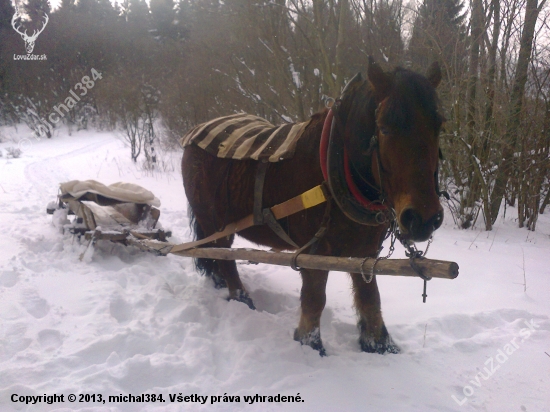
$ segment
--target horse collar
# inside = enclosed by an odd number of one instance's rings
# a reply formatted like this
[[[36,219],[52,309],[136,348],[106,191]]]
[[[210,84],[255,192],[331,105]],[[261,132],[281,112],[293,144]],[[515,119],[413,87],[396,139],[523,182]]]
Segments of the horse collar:
[[[384,202],[384,196],[382,188],[378,188],[373,184],[368,183],[380,194],[380,198],[372,201],[363,195],[353,179],[351,172],[351,164],[347,150],[344,145],[342,162],[343,164],[343,181],[347,187],[343,191],[350,194],[358,205],[362,208],[367,215],[371,215],[373,218],[365,218],[369,223],[363,223],[371,225],[384,224],[387,220],[387,213],[390,209]],[[334,120],[336,112],[331,107],[324,122],[320,145],[320,162],[323,175],[325,181],[329,182],[333,196],[338,204],[338,197],[332,188],[331,184],[331,174],[336,172],[329,169],[328,154],[330,145],[334,137],[334,131],[337,126],[338,119]],[[374,135],[372,142],[377,158],[377,165],[380,178],[382,180],[382,173],[376,135]]]

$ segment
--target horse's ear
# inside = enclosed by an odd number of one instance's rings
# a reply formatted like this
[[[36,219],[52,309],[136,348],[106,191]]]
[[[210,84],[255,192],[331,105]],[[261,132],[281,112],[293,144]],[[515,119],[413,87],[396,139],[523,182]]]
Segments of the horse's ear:
[[[385,97],[389,90],[391,85],[391,79],[374,60],[372,56],[369,56],[368,61],[369,61],[368,68],[368,79],[378,98],[381,99]]]
[[[442,75],[440,67],[438,62],[434,61],[429,67],[426,73],[426,77],[430,82],[433,86],[435,88],[437,88],[440,83],[442,79]]]
[[[358,72],[344,87],[341,94],[342,96],[348,92],[355,83],[362,82],[363,80],[362,76],[360,72]]]

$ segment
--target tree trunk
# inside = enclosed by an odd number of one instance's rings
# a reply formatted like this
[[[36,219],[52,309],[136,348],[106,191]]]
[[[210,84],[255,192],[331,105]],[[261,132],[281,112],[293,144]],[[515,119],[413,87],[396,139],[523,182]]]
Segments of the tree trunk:
[[[339,95],[343,87],[344,79],[344,68],[343,53],[346,46],[345,43],[346,16],[348,12],[349,6],[348,0],[340,0],[338,4],[339,13],[338,26],[338,35],[336,49],[336,59],[335,66],[336,68],[335,73],[336,77],[335,82],[335,88],[333,96],[335,97]]]
[[[471,145],[475,147],[476,143],[475,131],[476,97],[478,77],[479,64],[480,44],[482,40],[483,28],[483,6],[481,0],[473,0],[473,5],[471,25],[471,39],[468,86],[468,99],[467,122],[467,142]]]
[[[472,156],[470,156],[470,163],[468,170],[469,189],[466,197],[464,206],[472,210],[472,214],[475,214],[475,203],[479,198],[482,175],[477,173],[474,169],[479,168],[476,157],[479,158],[478,132],[476,126],[476,114],[477,104],[476,100],[478,80],[478,75],[480,59],[480,44],[482,40],[483,30],[483,6],[481,0],[473,0],[473,6],[471,22],[471,43],[469,61],[469,70],[467,92],[467,142],[471,146]]]
[[[486,93],[487,97],[487,101],[485,109],[484,132],[480,157],[481,162],[483,163],[487,161],[489,141],[494,132],[494,124],[493,120],[494,110],[495,86],[496,68],[496,57],[498,46],[501,25],[500,0],[492,0],[493,14],[493,34],[491,43],[488,54],[488,65],[486,85],[487,85]]]
[[[542,0],[539,5],[537,0],[526,0],[525,20],[520,42],[520,48],[512,92],[507,125],[503,143],[504,145],[502,152],[503,154],[496,176],[493,192],[491,198],[491,217],[493,225],[497,218],[506,187],[512,168],[514,151],[517,145],[521,114],[523,105],[523,99],[527,77],[528,68],[531,58],[535,28],[538,16],[546,0]]]

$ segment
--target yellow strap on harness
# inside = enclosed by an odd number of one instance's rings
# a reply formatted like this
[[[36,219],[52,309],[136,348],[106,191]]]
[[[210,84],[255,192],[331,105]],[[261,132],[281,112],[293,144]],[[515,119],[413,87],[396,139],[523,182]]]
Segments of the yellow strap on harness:
[[[303,203],[304,209],[310,208],[326,201],[326,198],[320,185],[305,192],[300,195]]]
[[[299,195],[280,204],[274,206],[270,209],[277,220],[318,205],[326,201],[326,197],[322,189],[321,185],[319,185]],[[227,225],[223,231],[217,232],[203,239],[191,242],[184,243],[173,246],[169,253],[175,253],[179,251],[186,250],[199,246],[236,233],[254,225],[253,215],[252,214],[240,220]]]

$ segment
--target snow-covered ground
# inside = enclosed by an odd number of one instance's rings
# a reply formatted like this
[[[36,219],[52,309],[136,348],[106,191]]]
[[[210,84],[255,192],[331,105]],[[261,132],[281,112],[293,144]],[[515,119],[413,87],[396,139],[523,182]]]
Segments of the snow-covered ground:
[[[6,159],[6,147],[17,145],[13,142],[0,143],[0,273],[0,410],[46,411],[179,411],[183,410],[252,411],[550,411],[550,216],[541,215],[535,233],[516,228],[516,211],[510,208],[492,232],[456,229],[449,214],[435,237],[428,257],[459,262],[460,274],[456,280],[432,280],[428,285],[427,303],[422,303],[422,280],[380,276],[379,281],[386,325],[403,352],[398,355],[365,354],[359,350],[348,275],[334,272],[329,278],[327,304],[321,322],[323,340],[329,356],[321,358],[318,353],[292,340],[299,313],[300,276],[290,269],[263,265],[239,265],[242,277],[258,309],[254,312],[242,303],[225,301],[226,292],[216,290],[193,270],[192,260],[173,256],[163,258],[111,243],[101,243],[81,262],[79,257],[86,247],[68,235],[63,235],[44,211],[48,202],[55,199],[59,182],[75,179],[95,179],[107,184],[119,181],[134,182],[153,191],[162,201],[161,223],[174,232],[173,242],[189,240],[187,205],[179,172],[179,152],[172,155],[173,172],[149,173],[131,163],[128,149],[111,133],[81,131],[70,136],[64,133],[26,145],[20,158]],[[163,395],[164,403],[109,403],[108,395],[146,394]],[[23,396],[63,395],[64,403],[25,405]],[[244,396],[300,396],[301,402],[253,402]],[[4,139],[20,139],[25,130],[0,129]],[[169,395],[208,397],[203,405],[194,397],[171,402]],[[78,402],[81,394],[95,395],[96,402]],[[68,402],[69,393],[78,395],[75,403]],[[404,257],[402,248],[396,250],[394,257]]]

